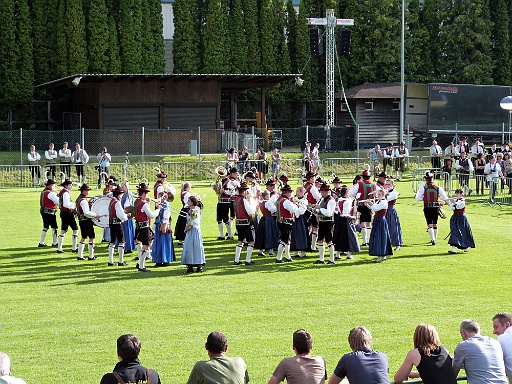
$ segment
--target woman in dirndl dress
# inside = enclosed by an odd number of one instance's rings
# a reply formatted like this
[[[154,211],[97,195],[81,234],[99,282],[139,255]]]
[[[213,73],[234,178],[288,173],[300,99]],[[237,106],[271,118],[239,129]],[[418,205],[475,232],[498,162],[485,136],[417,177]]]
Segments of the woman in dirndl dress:
[[[180,199],[182,203],[182,207],[180,211],[179,215],[177,219],[174,233],[175,239],[178,240],[178,245],[183,245],[183,241],[185,240],[185,228],[187,221],[187,215],[190,209],[188,205],[188,199],[191,195],[191,182],[185,182],[182,186],[180,195]]]
[[[393,254],[392,249],[389,232],[388,224],[385,216],[387,211],[388,205],[386,198],[386,192],[383,190],[378,190],[376,194],[377,199],[376,203],[371,206],[371,210],[374,214],[374,218],[372,224],[372,229],[369,242],[369,256],[378,256],[375,262],[379,263],[384,260],[389,256]]]
[[[166,192],[161,192],[158,197],[159,197],[162,205],[158,216],[155,221],[155,232],[152,250],[152,260],[155,264],[156,267],[161,267],[168,266],[171,262],[175,260],[175,255],[173,243],[171,227],[170,228],[171,218],[171,210],[168,201],[168,196]]]
[[[274,250],[278,247],[280,239],[280,232],[277,226],[277,223],[271,213],[276,212],[275,199],[270,199],[270,193],[267,189],[261,192],[262,200],[259,204],[260,211],[262,215],[259,221],[256,233],[254,248],[261,251],[257,254],[260,256],[266,256],[263,250],[268,250],[272,255]]]
[[[190,209],[187,216],[187,223],[185,229],[186,235],[182,251],[181,264],[186,265],[187,269],[186,273],[194,273],[194,267],[196,267],[196,272],[203,272],[203,267],[206,263],[202,235],[200,226],[201,218],[201,212],[203,205],[199,197],[193,195],[189,197],[187,204]]]
[[[455,254],[457,249],[462,249],[468,253],[470,248],[475,248],[475,244],[470,225],[465,214],[465,206],[464,191],[458,188],[455,192],[456,196],[455,200],[449,202],[450,209],[453,210],[453,214],[450,220],[450,237],[448,243],[453,247],[448,253]]]
[[[122,228],[124,236],[125,242],[125,254],[130,253],[136,249],[135,238],[135,229],[133,221],[133,213],[130,218],[122,223]],[[133,195],[129,190],[129,181],[125,181],[121,183],[121,188],[123,191],[123,195],[121,201],[122,208],[133,207],[134,203]],[[115,247],[118,248],[118,242]]]
[[[306,257],[306,252],[310,247],[309,241],[310,237],[309,237],[307,232],[307,228],[304,221],[304,214],[307,209],[307,199],[305,195],[305,187],[299,186],[296,190],[294,202],[298,205],[299,209],[295,214],[295,218],[292,224],[292,230],[290,246],[290,251],[295,251],[293,257],[299,257],[301,258]]]
[[[395,208],[395,204],[399,194],[399,192],[395,190],[395,183],[391,180],[386,180],[385,185],[387,189],[387,195],[388,207],[386,215],[390,237],[391,244],[397,252],[403,244],[401,226],[398,214]]]
[[[355,211],[356,207],[354,206],[353,201],[349,194],[350,190],[345,186],[340,189],[340,197],[338,201],[338,205],[340,214],[338,220],[336,221],[333,233],[333,241],[335,245],[335,250],[337,253],[342,252],[346,252],[346,259],[353,259],[352,252],[360,252],[360,248],[355,225],[356,215]]]

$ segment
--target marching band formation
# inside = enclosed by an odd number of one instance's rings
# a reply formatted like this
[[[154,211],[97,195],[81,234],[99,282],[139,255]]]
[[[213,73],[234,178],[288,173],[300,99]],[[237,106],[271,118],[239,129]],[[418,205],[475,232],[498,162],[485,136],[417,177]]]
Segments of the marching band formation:
[[[237,236],[233,265],[255,265],[252,256],[255,248],[261,257],[275,256],[275,263],[289,263],[310,253],[319,254],[313,264],[333,264],[344,256],[349,260],[364,247],[368,247],[368,255],[377,257],[373,262],[380,263],[393,255],[393,250],[398,251],[403,244],[400,220],[395,205],[399,195],[394,182],[384,171],[376,175],[377,181],[373,181],[369,169],[355,177],[351,186],[344,185],[334,174],[333,187],[309,168],[303,175],[304,184],[293,191],[285,174],[276,179],[272,177],[260,186],[256,168],[240,176],[237,168],[216,167],[216,181],[211,185],[218,197],[216,217],[219,234],[217,240],[233,240]],[[147,196],[152,192],[145,182],[137,186],[137,199],[129,191],[129,183],[125,181],[119,185],[113,176],[107,180],[103,196],[89,197],[90,187],[84,183],[79,188],[80,194],[74,203],[69,195],[74,185],[68,178],[61,184],[62,188],[56,193],[55,180],[48,179],[40,196],[40,210],[43,221],[39,247],[46,247],[45,240],[48,230],[52,227],[52,246],[57,248],[57,253],[63,253],[63,241],[69,227],[72,231],[72,252],[77,253],[77,260],[97,260],[94,254],[95,240],[94,224],[103,228],[103,241],[108,242],[108,266],[115,266],[114,255],[117,249],[119,267],[127,266],[123,256],[137,249],[137,271],[149,272],[145,261],[152,260],[156,267],[165,267],[177,259],[173,239],[183,246],[181,264],[187,266],[187,273],[202,272],[206,262],[201,230],[202,199],[191,191],[191,182],[183,183],[179,196],[182,206],[177,217],[174,233],[171,228],[171,203],[177,194],[176,188],[166,182],[167,175],[159,170],[153,189],[153,199]],[[419,186],[416,199],[424,203],[424,212],[431,244],[437,243],[437,219],[444,214],[441,207],[445,202],[453,211],[449,244],[453,247],[448,253],[456,253],[458,248],[467,252],[475,246],[469,223],[465,215],[464,190],[457,190],[455,199],[449,199],[443,188],[434,184],[434,174],[426,172],[425,183]],[[60,210],[61,230],[59,236],[56,216]],[[240,259],[246,246],[245,261]],[[358,240],[357,232],[361,232],[362,244]],[[83,256],[88,243],[88,258]],[[78,227],[82,236],[78,242]]]

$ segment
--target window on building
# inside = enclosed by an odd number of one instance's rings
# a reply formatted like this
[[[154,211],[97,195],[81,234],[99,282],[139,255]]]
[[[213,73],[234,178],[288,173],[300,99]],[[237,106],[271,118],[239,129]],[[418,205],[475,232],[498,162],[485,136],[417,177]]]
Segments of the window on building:
[[[392,104],[392,110],[397,111],[395,110],[400,110],[400,101],[393,101]]]
[[[366,111],[370,111],[374,110],[374,106],[373,102],[365,102],[365,109]]]

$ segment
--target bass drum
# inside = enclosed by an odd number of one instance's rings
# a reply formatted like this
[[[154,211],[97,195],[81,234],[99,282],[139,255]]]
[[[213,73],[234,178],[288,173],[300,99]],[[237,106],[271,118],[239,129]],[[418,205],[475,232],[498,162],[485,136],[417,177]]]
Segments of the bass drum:
[[[93,224],[99,227],[104,228],[109,228],[109,207],[111,199],[110,197],[102,196],[97,196],[90,199],[89,203],[91,211],[95,213],[99,217],[92,218]]]

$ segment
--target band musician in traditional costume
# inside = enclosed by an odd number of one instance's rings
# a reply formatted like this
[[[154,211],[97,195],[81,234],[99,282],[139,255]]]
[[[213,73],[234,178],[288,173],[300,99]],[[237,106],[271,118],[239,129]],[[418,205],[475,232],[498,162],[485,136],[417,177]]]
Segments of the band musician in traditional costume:
[[[332,239],[332,233],[334,222],[334,215],[336,203],[330,192],[330,185],[323,183],[320,188],[320,193],[322,197],[319,203],[315,205],[314,210],[319,223],[318,239],[319,253],[319,259],[314,264],[325,264],[324,258],[325,248],[324,244],[327,243],[330,258],[327,264],[334,264],[334,249]]]
[[[276,201],[277,215],[277,224],[280,231],[280,242],[278,249],[276,260],[276,263],[283,263],[283,261],[292,262],[293,260],[290,255],[290,242],[292,230],[293,215],[297,212],[298,208],[290,199],[292,195],[293,191],[289,185],[284,185],[281,189],[281,194]],[[284,251],[285,253],[285,259],[282,258]]]
[[[395,207],[396,202],[399,195],[399,192],[395,190],[395,183],[391,180],[386,180],[385,184],[387,195],[388,206],[386,214],[386,218],[388,225],[391,243],[395,251],[398,251],[403,244],[401,226],[399,217]]]
[[[338,176],[334,175],[334,179],[332,180],[333,186],[332,190],[331,191],[331,196],[337,201],[341,196],[341,180]]]
[[[367,246],[371,235],[372,228],[371,224],[372,216],[372,210],[364,203],[370,199],[373,199],[373,194],[376,190],[376,185],[370,181],[371,175],[366,169],[362,174],[362,180],[359,180],[350,190],[350,197],[356,198],[358,207],[357,209],[360,214],[361,233],[363,242],[362,246]]]
[[[346,187],[342,187],[340,193],[340,197],[337,203],[340,214],[340,216],[336,222],[333,232],[333,240],[335,244],[334,248],[337,253],[342,252],[346,252],[346,259],[353,259],[353,252],[360,252],[360,247],[355,226],[356,214],[356,208],[353,203],[353,199],[349,196],[349,189]]]
[[[449,199],[442,187],[435,185],[433,181],[434,175],[428,171],[424,177],[426,184],[420,184],[415,197],[417,201],[423,201],[424,205],[423,211],[428,227],[428,231],[432,245],[436,245],[438,230],[438,224],[439,210],[441,205],[439,201]]]
[[[56,214],[59,202],[59,197],[54,193],[55,185],[55,181],[52,179],[48,179],[40,196],[40,212],[43,222],[43,229],[41,233],[40,241],[37,247],[46,247],[45,238],[49,228],[52,227],[52,246],[57,247],[57,231],[58,227],[56,218]]]
[[[109,176],[105,181],[105,187],[104,187],[102,192],[103,196],[110,197],[112,197],[112,192],[117,186],[117,179],[113,176]],[[105,227],[102,231],[102,242],[110,243],[111,237],[110,233],[110,229],[109,227]]]
[[[158,200],[158,196],[165,191],[165,184],[167,176],[164,172],[160,172],[155,176],[157,177],[157,181],[155,183],[153,187],[153,198]]]
[[[294,252],[293,257],[297,257],[301,258],[306,257],[306,251],[310,249],[309,238],[306,224],[304,220],[304,215],[307,210],[308,203],[305,194],[305,188],[302,186],[297,187],[293,201],[298,207],[292,226],[292,230],[290,246],[290,251]]]
[[[191,195],[191,182],[186,182],[182,184],[180,195],[180,200],[182,204],[182,207],[179,214],[177,219],[174,233],[175,239],[178,240],[178,245],[183,245],[185,238],[185,229],[189,208],[187,203],[188,199]]]
[[[465,214],[466,206],[464,196],[464,191],[458,188],[455,192],[456,197],[453,199],[447,200],[451,210],[453,210],[453,214],[450,220],[450,237],[448,242],[452,247],[449,253],[453,254],[457,253],[457,249],[462,249],[468,253],[470,248],[475,248],[475,244],[470,225]]]
[[[388,224],[385,216],[387,212],[388,204],[385,190],[376,190],[376,201],[371,205],[371,209],[374,215],[369,243],[369,256],[378,256],[375,262],[379,263],[380,262],[387,259],[387,256],[393,255],[391,242],[390,240]],[[370,206],[369,201],[367,201],[365,205]]]
[[[77,260],[85,260],[84,255],[83,257],[86,242],[89,238],[88,249],[88,260],[95,260],[94,252],[95,244],[95,232],[93,223],[91,219],[97,217],[97,214],[90,210],[89,202],[87,200],[91,188],[85,183],[79,188],[80,194],[76,200],[75,204],[76,204],[77,213],[81,235],[81,239],[78,245],[78,251]]]
[[[258,255],[264,257],[267,255],[263,252],[268,250],[272,255],[274,250],[278,247],[280,239],[280,233],[276,221],[272,215],[277,209],[275,202],[270,200],[270,194],[268,190],[264,190],[261,194],[262,199],[259,203],[259,209],[262,215],[257,227],[254,247],[260,250]]]
[[[116,240],[118,243],[118,253],[119,259],[117,265],[120,266],[124,266],[128,265],[124,261],[125,240],[122,228],[122,222],[129,220],[123,208],[120,200],[123,190],[118,186],[112,191],[112,195],[109,205],[109,226],[111,239],[108,248],[108,266],[114,266],[114,255]]]
[[[235,265],[241,265],[240,256],[245,241],[247,244],[247,249],[245,265],[254,265],[255,263],[251,260],[254,244],[253,224],[255,215],[255,207],[250,204],[248,197],[248,192],[249,188],[245,182],[238,186],[238,194],[234,201],[234,206],[236,218],[236,228],[238,235],[238,241],[235,252],[235,259],[233,263]]]
[[[155,211],[151,211],[147,196],[150,191],[148,187],[145,183],[142,183],[137,187],[138,191],[138,198],[135,200],[134,205],[135,209],[136,229],[135,235],[137,240],[141,243],[140,250],[138,257],[138,263],[136,266],[140,272],[149,272],[150,270],[145,267],[146,256],[149,252],[149,246],[154,237],[153,232],[150,227],[150,219],[156,218],[160,211],[160,203]]]
[[[232,182],[232,180],[228,177],[228,173],[226,169],[222,167],[218,167],[216,170],[217,175],[217,180],[212,187],[218,196],[217,211],[217,220],[219,235],[218,240],[225,240],[224,229],[223,223],[226,228],[228,240],[232,240],[233,238],[230,216],[230,211],[232,202],[231,197],[234,192],[233,188],[237,187]]]
[[[70,193],[72,186],[71,180],[67,179],[60,185],[63,187],[58,194],[61,222],[61,232],[58,238],[58,246],[57,253],[64,253],[62,247],[65,235],[69,227],[72,229],[72,252],[77,253],[78,251],[77,247],[78,237],[78,227],[76,223],[74,215],[76,207],[75,203],[71,200]]]
[[[165,267],[175,260],[175,253],[172,236],[171,223],[171,208],[168,202],[168,198],[169,194],[166,192],[161,192],[158,196],[161,203],[161,209],[155,221],[155,235],[152,248],[152,260],[155,264],[155,267]]]
[[[304,186],[306,192],[306,196],[308,203],[308,208],[312,209],[322,197],[315,184],[315,178],[317,175],[309,171],[305,176],[306,182]],[[317,248],[318,226],[318,221],[315,215],[310,211],[312,210],[307,210],[304,215],[304,219],[308,227],[308,232],[311,233],[311,250],[316,252]]]
[[[135,227],[133,221],[133,217],[130,216],[128,219],[121,224],[122,226],[125,242],[125,254],[132,253],[136,249],[135,238]],[[124,180],[121,184],[121,189],[123,190],[123,194],[121,200],[121,204],[126,213],[128,209],[132,209],[134,202],[133,194],[129,190],[130,185],[128,181]]]

